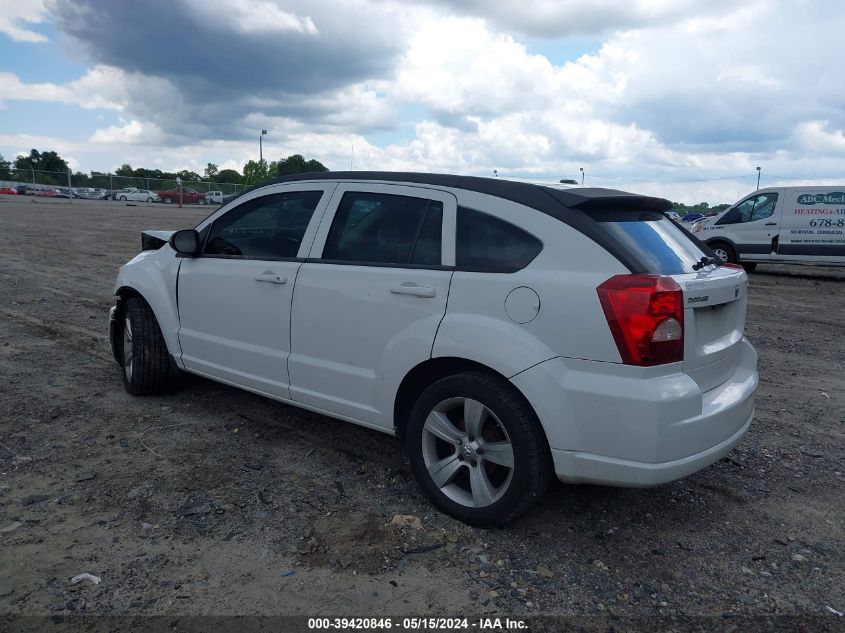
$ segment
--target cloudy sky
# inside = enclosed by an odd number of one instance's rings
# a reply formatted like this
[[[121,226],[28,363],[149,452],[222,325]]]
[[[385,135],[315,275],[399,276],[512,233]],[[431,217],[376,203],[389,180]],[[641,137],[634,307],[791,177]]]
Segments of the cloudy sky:
[[[820,184],[845,183],[845,82],[842,69],[845,5],[839,0],[430,0],[418,3],[377,0],[0,0],[0,151],[7,159],[32,148],[57,150],[75,169],[108,171],[127,161],[134,166],[201,171],[208,161],[240,170],[246,160],[258,157],[258,132],[267,128],[263,154],[270,160],[298,152],[336,169],[416,170],[499,176],[549,183],[585,174],[586,184],[645,192],[687,202],[732,202],[756,186],[756,166],[762,166],[763,185],[816,181]]]

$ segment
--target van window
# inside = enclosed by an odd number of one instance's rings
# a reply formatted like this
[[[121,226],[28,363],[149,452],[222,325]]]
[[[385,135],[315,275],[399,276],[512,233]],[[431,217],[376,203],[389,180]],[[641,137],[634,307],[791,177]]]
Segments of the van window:
[[[457,220],[456,267],[480,271],[514,272],[527,266],[542,250],[542,243],[537,238],[514,225],[484,213],[459,206]]]
[[[706,256],[695,239],[687,236],[675,223],[662,213],[634,211],[595,213],[590,216],[617,239],[625,244],[645,265],[648,273],[669,275],[695,272],[693,266]]]
[[[715,223],[719,225],[745,223],[764,219],[772,215],[775,209],[778,197],[776,193],[766,193],[752,196],[737,205],[726,213]]]

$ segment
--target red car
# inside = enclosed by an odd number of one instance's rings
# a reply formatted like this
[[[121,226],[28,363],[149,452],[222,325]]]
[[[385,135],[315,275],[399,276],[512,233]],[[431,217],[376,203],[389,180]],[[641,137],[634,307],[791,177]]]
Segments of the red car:
[[[183,187],[181,193],[181,200],[182,204],[195,204],[204,202],[206,195],[188,187]],[[180,202],[180,193],[178,189],[172,189],[174,190],[161,191],[157,192],[161,200],[167,204]]]
[[[9,195],[17,195],[17,190],[13,188],[7,187],[0,187],[0,194]]]

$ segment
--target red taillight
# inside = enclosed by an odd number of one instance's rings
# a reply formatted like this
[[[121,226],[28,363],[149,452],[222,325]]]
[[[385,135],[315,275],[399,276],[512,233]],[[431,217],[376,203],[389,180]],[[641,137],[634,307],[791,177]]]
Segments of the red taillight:
[[[599,286],[597,292],[609,326],[623,362],[632,365],[647,366],[682,361],[684,333],[683,322],[683,294],[681,289],[671,277],[643,274],[616,275]]]
[[[722,266],[730,268],[738,269],[742,269],[743,267],[741,264],[735,263],[726,262],[721,264]]]

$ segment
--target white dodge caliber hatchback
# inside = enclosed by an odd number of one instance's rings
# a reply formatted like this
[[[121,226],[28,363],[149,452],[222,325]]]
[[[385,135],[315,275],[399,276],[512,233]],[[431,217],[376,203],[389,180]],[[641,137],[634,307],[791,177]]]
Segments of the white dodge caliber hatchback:
[[[140,395],[164,391],[179,371],[192,373],[396,436],[403,442],[419,486],[439,509],[471,525],[500,525],[525,512],[542,495],[553,472],[562,481],[648,487],[681,478],[714,463],[733,448],[751,425],[757,383],[756,352],[743,336],[748,280],[742,268],[721,264],[707,248],[665,216],[668,201],[604,189],[558,189],[493,179],[414,173],[332,172],[287,177],[254,189],[227,203],[192,230],[143,232],[142,252],[119,270],[111,316],[111,342],[128,393]]]

